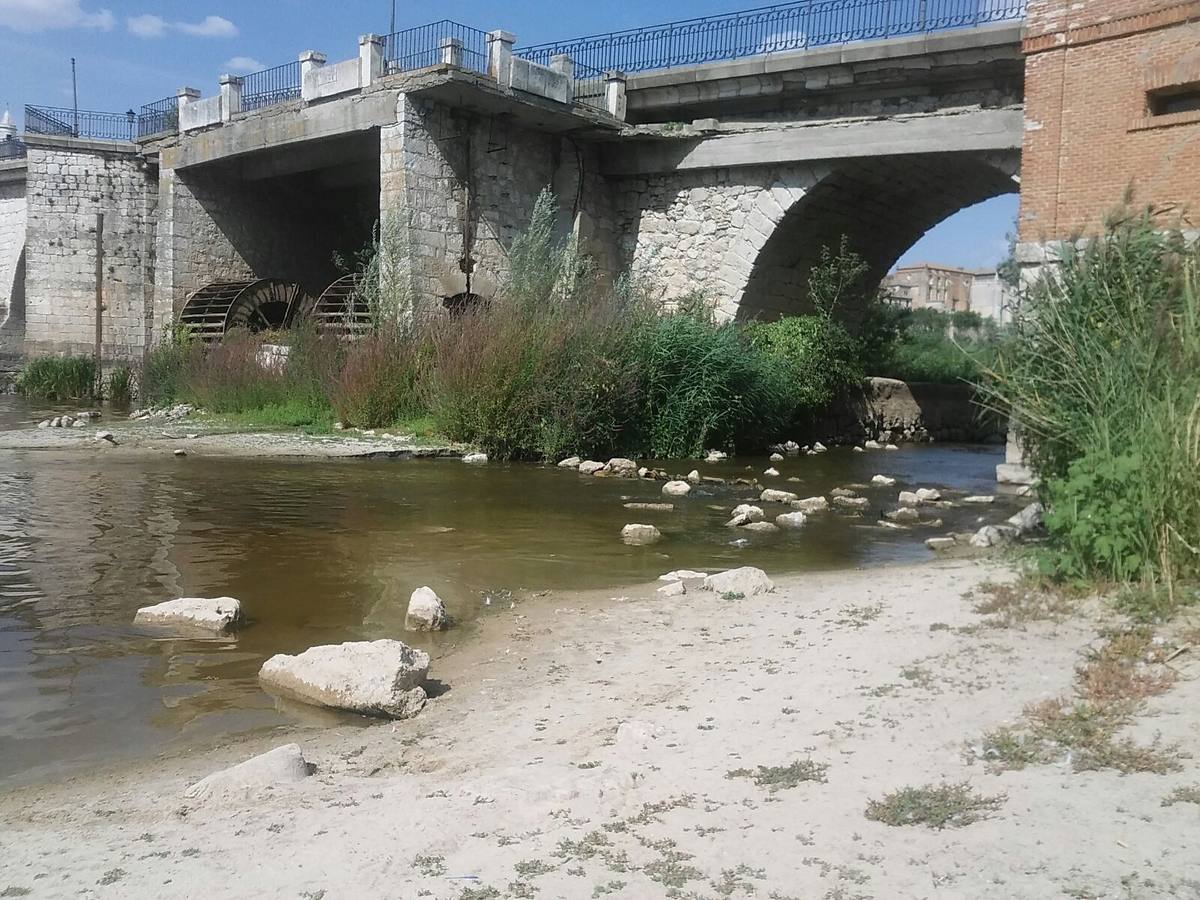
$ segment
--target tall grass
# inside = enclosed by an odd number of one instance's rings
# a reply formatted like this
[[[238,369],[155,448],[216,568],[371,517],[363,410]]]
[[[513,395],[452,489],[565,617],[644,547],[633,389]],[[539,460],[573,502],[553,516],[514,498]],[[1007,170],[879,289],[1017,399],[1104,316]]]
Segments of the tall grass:
[[[97,367],[94,358],[85,356],[37,357],[25,364],[17,378],[16,385],[18,391],[26,396],[59,401],[92,399],[97,386]]]
[[[1187,245],[1180,234],[1159,232],[1145,219],[1114,224],[1103,239],[1092,241],[1083,250],[1068,249],[1058,270],[1044,278],[1024,301],[1013,338],[1005,343],[983,386],[994,406],[1011,414],[1020,427],[1034,471],[1043,478],[1043,491],[1052,508],[1047,522],[1057,544],[1044,566],[1066,577],[1099,577],[1156,582],[1171,590],[1178,581],[1200,577],[1200,331],[1200,247]]]

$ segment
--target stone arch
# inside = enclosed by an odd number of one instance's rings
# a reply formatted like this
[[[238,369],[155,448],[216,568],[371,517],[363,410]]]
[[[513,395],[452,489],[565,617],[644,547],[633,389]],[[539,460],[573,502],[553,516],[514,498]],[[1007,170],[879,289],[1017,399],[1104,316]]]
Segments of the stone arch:
[[[808,273],[824,246],[837,246],[844,233],[852,249],[867,259],[871,284],[879,281],[909,247],[931,228],[961,209],[1018,189],[1019,152],[1004,153],[948,153],[854,159],[810,167],[783,175],[757,195],[739,235],[725,252],[718,278],[724,282],[719,310],[727,318],[767,320],[808,311],[805,294]]]

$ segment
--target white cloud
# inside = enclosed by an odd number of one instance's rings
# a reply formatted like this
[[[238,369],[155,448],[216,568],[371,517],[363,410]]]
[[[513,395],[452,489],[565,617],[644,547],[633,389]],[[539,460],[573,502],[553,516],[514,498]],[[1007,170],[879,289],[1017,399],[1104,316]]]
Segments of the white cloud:
[[[223,72],[231,74],[247,74],[268,68],[261,62],[252,57],[244,56],[236,56],[224,63]]]
[[[114,27],[115,17],[110,10],[102,8],[93,12],[83,8],[81,0],[0,0],[0,27],[6,27],[19,32],[30,33],[54,29],[84,28],[108,31]]]
[[[239,29],[230,21],[220,16],[209,15],[200,23],[177,22],[172,26],[179,31],[193,36],[204,37],[236,37]]]
[[[127,19],[127,25],[128,31],[135,36],[143,38],[155,38],[162,37],[167,29],[167,22],[161,17],[150,14],[144,14]]]

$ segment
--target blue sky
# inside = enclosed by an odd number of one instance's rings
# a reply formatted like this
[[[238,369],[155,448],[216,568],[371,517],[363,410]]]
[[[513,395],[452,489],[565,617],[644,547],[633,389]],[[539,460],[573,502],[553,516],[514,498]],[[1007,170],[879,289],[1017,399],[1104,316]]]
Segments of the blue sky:
[[[77,59],[80,108],[121,111],[171,95],[183,84],[214,94],[219,74],[245,72],[294,60],[300,50],[316,48],[334,60],[353,57],[360,33],[388,31],[391,0],[175,0],[0,0],[0,107],[9,106],[19,121],[22,105],[71,106],[70,57]],[[758,6],[753,0],[694,0],[648,4],[642,0],[608,0],[604,3],[533,0],[502,6],[477,0],[444,0],[438,4],[396,0],[397,29],[448,18],[485,30],[504,28],[517,34],[519,45]],[[1005,235],[1016,216],[1016,198],[1010,195],[962,212],[929,234],[905,256],[903,262],[926,260],[972,267],[992,265],[1005,255]]]

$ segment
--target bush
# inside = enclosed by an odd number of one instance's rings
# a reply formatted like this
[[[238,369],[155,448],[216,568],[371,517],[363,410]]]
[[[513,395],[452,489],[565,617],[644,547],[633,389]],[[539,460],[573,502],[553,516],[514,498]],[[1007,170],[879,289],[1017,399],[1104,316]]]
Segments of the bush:
[[[381,327],[344,349],[344,363],[331,381],[330,400],[338,419],[346,424],[367,428],[390,425],[424,414],[425,406],[419,392],[419,380],[423,355],[417,340],[394,323],[384,323]]]
[[[799,412],[818,412],[828,406],[843,391],[861,384],[864,375],[860,360],[861,347],[839,322],[821,315],[782,318],[772,323],[757,323],[747,326],[747,335],[754,348],[785,363],[788,367],[793,401]]]
[[[878,375],[914,382],[954,383],[977,380],[993,358],[994,350],[990,344],[964,339],[960,344],[945,335],[919,330],[908,330],[893,344],[886,359],[873,369]]]
[[[37,358],[28,362],[17,377],[16,386],[19,392],[26,396],[59,401],[92,399],[97,385],[97,367],[94,358],[81,356]]]
[[[127,404],[131,401],[133,394],[133,373],[129,365],[119,365],[110,372],[107,382],[106,394],[110,402],[122,405]]]
[[[151,349],[143,362],[139,387],[140,400],[147,406],[163,406],[176,401],[182,394],[182,381],[186,358],[190,352],[200,352],[199,345],[194,346],[185,329],[168,333],[160,342]]]
[[[777,437],[791,419],[796,406],[789,362],[756,349],[735,323],[715,324],[702,313],[686,311],[662,318],[651,324],[639,350],[644,368],[644,411],[641,419],[645,432],[645,446],[654,457],[678,457],[698,455],[709,447],[762,447]]]
[[[1055,553],[1044,565],[1063,576],[1158,582],[1170,589],[1178,580],[1200,576],[1200,392],[1200,249],[1174,233],[1163,233],[1146,220],[1120,222],[1082,251],[1068,250],[1056,274],[1046,277],[1024,300],[1013,338],[1003,344],[983,386],[994,406],[1017,421],[1033,468],[1042,479]]]

